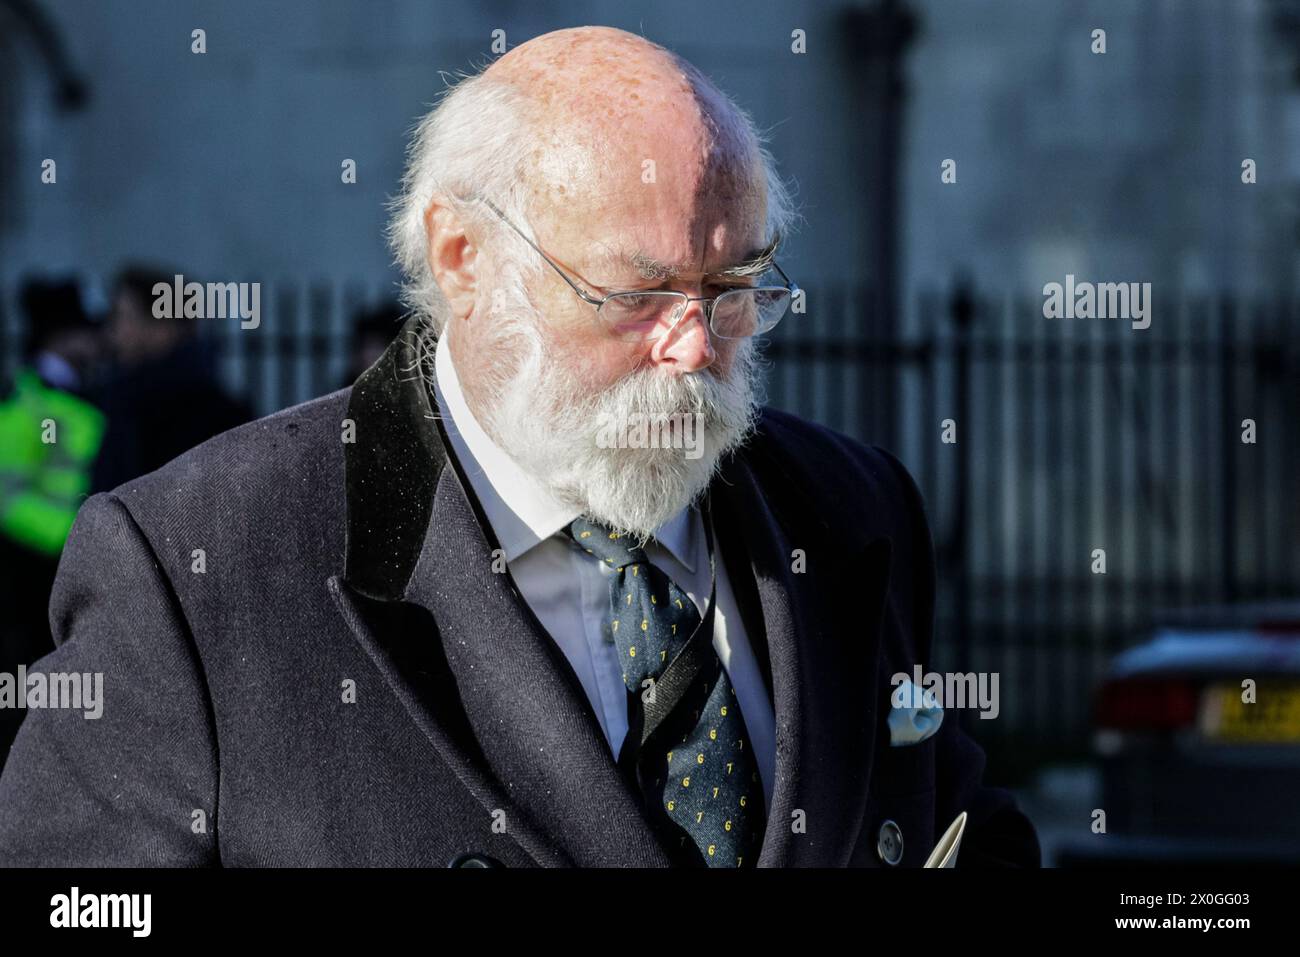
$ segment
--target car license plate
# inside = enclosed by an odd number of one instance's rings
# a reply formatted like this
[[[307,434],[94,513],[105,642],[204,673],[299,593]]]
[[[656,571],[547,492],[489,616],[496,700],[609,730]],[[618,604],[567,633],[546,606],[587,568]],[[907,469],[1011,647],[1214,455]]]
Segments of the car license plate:
[[[1203,697],[1201,727],[1207,738],[1222,742],[1257,743],[1300,743],[1300,685],[1260,683],[1257,687],[1253,704],[1243,701],[1243,688],[1232,685],[1217,685],[1207,688]]]

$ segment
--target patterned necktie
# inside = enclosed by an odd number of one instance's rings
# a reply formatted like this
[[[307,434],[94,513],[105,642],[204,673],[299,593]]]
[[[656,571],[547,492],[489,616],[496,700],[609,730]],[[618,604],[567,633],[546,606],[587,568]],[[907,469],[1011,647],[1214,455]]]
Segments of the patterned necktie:
[[[579,518],[565,529],[579,547],[614,570],[610,577],[610,611],[603,637],[616,645],[628,695],[629,730],[619,757],[620,768],[634,769],[652,820],[686,854],[689,842],[699,853],[698,862],[710,867],[755,866],[765,825],[764,798],[753,750],[734,690],[712,644],[713,599],[703,622],[691,598],[665,573],[650,563],[643,549],[604,526]]]

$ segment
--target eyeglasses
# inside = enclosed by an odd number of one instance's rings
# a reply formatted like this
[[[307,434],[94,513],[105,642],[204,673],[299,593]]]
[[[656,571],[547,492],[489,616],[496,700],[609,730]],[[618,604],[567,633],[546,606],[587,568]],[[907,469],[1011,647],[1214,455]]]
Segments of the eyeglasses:
[[[481,200],[544,259],[581,299],[595,307],[598,318],[613,337],[627,341],[654,341],[669,332],[680,320],[692,302],[704,302],[706,320],[714,335],[723,339],[743,339],[769,332],[786,313],[798,288],[773,260],[772,265],[786,285],[738,286],[712,297],[689,297],[684,292],[668,290],[625,291],[597,297],[590,294],[568,276],[566,272],[492,202],[480,196]]]

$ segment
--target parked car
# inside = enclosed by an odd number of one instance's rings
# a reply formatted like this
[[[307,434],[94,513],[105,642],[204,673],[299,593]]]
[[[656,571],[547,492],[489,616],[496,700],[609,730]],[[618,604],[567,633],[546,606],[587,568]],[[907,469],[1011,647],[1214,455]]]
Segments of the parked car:
[[[1105,831],[1070,843],[1058,856],[1060,866],[1103,865],[1251,863],[1300,864],[1300,602],[1190,609],[1165,615],[1149,640],[1117,656],[1097,693],[1094,740],[1101,767],[1101,810],[1105,812]]]

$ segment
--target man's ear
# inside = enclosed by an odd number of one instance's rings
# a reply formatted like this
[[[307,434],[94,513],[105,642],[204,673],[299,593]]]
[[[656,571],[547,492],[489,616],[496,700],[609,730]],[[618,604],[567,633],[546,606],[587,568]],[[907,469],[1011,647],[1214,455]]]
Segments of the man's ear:
[[[426,209],[424,215],[428,261],[433,277],[450,305],[452,318],[460,319],[467,318],[472,314],[475,303],[477,280],[478,248],[468,233],[465,223],[452,208],[435,197]]]

